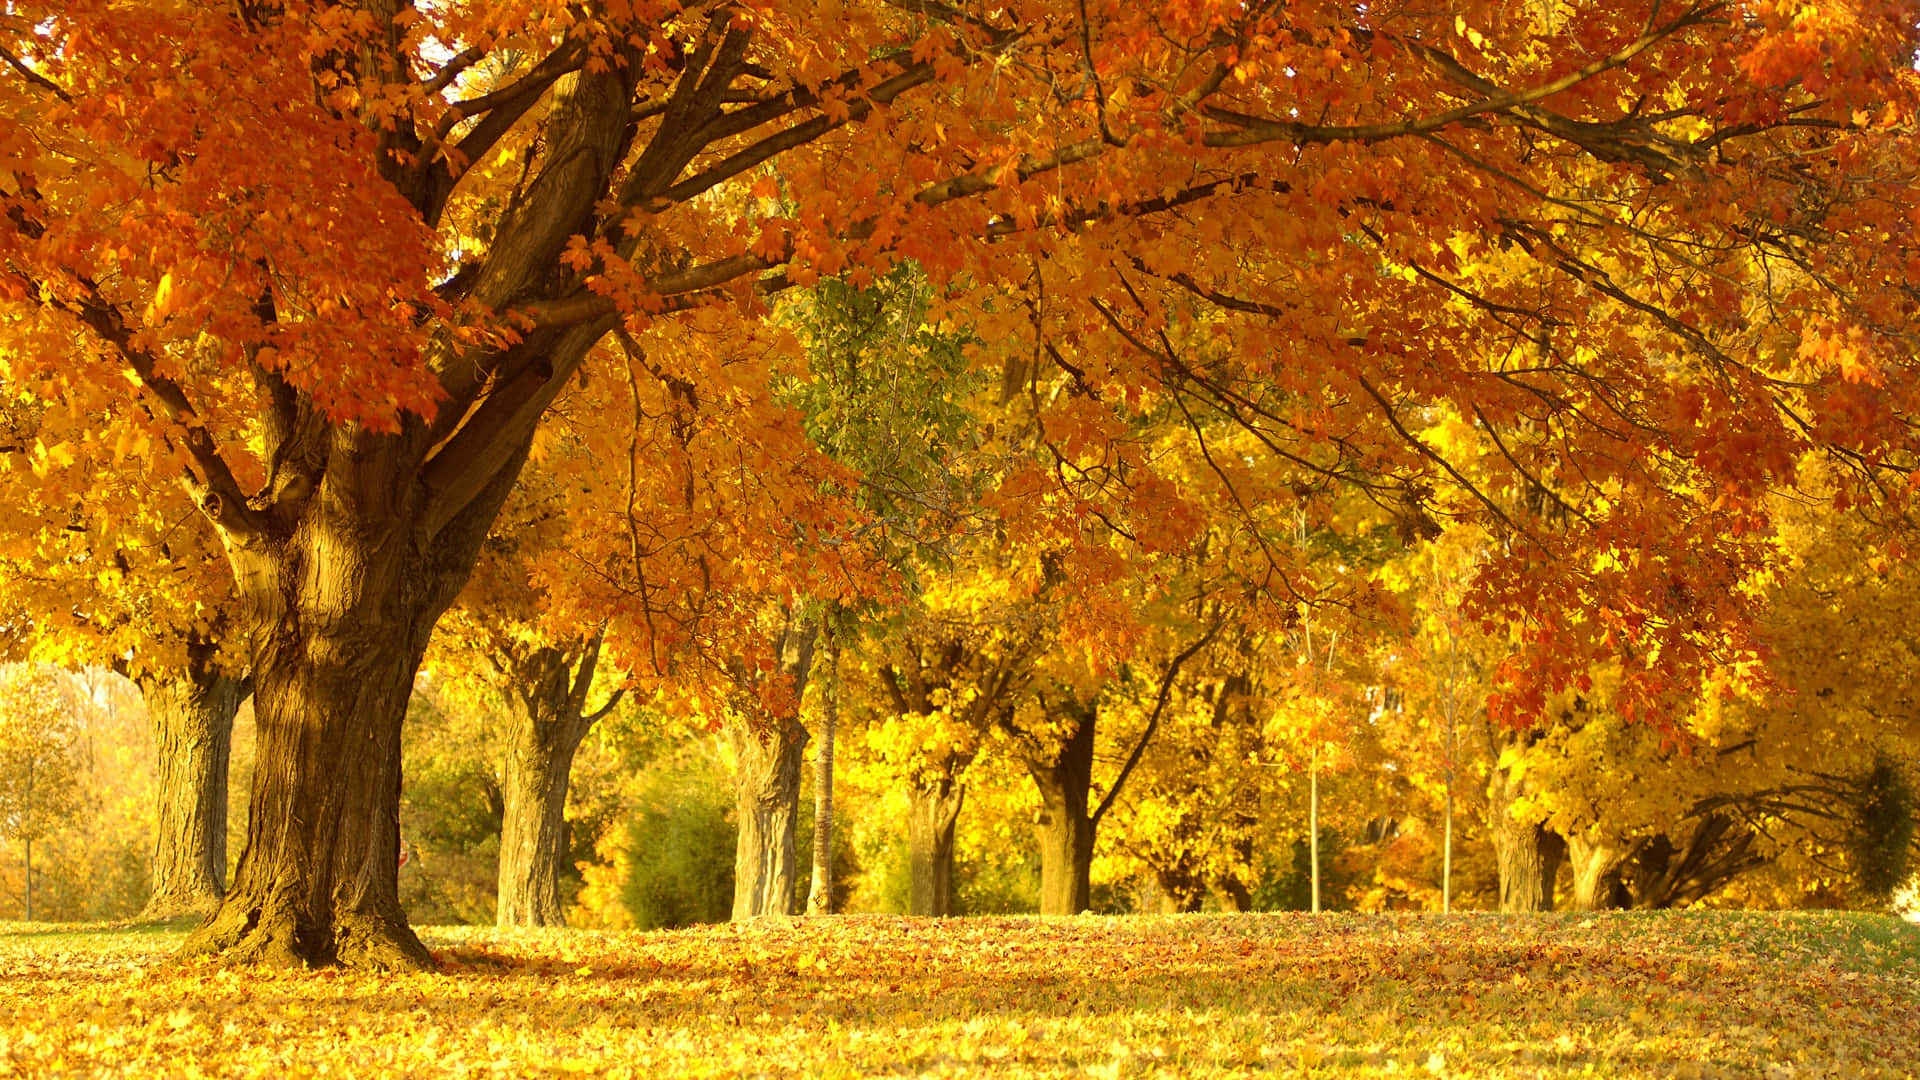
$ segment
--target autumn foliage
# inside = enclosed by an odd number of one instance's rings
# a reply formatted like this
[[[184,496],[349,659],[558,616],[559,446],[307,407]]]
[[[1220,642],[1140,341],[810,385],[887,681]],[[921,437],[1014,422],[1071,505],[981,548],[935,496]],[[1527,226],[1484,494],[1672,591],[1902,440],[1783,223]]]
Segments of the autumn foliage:
[[[1901,572],[1916,459],[1916,26],[1911,3],[1209,3],[719,0],[715,3],[166,5],[87,0],[0,11],[0,627],[22,652],[110,661],[151,680],[247,678],[259,731],[244,845],[230,887],[188,949],[246,960],[410,968],[433,962],[398,901],[403,718],[442,618],[520,694],[566,658],[567,738],[532,737],[522,776],[541,775],[541,911],[554,914],[566,773],[602,647],[629,689],[721,728],[775,779],[739,789],[743,834],[793,807],[813,649],[825,627],[858,628],[869,724],[945,844],[975,759],[1017,761],[1036,787],[1047,911],[1085,908],[1099,828],[1130,820],[1137,858],[1187,906],[1209,887],[1251,904],[1260,805],[1224,831],[1180,815],[1278,764],[1373,776],[1398,811],[1468,788],[1489,829],[1506,906],[1549,906],[1561,858],[1614,896],[1687,898],[1690,858],[1753,870],[1755,835],[1789,819],[1858,871],[1857,823],[1896,803],[1912,721],[1843,695],[1848,720],[1805,704],[1845,692],[1802,644],[1823,634],[1815,600]],[[1781,755],[1748,787],[1688,778],[1587,811],[1562,794],[1684,766],[1702,751]],[[1793,756],[1825,724],[1858,736],[1817,761]],[[1858,538],[1837,552],[1794,537],[1809,518]]]

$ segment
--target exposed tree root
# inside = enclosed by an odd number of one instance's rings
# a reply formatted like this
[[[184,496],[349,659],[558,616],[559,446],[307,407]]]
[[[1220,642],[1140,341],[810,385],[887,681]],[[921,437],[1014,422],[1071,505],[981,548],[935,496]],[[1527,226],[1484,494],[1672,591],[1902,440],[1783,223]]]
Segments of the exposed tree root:
[[[245,904],[229,898],[211,920],[190,935],[181,953],[187,957],[218,957],[224,964],[306,968],[336,966],[375,971],[408,971],[435,970],[438,964],[403,919],[362,912],[337,913],[329,927],[298,917],[284,905]]]

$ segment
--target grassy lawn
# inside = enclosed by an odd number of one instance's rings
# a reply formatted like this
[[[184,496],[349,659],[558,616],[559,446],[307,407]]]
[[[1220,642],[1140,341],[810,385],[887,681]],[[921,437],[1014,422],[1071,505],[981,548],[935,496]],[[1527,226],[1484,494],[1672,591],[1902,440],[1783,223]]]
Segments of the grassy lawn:
[[[1063,1075],[1592,1075],[1788,1077],[1920,1076],[1920,929],[1887,917],[1832,913],[1658,913],[1544,917],[1288,915],[926,921],[874,916],[768,922],[654,934],[430,929],[423,934],[446,965],[441,974],[394,976],[228,970],[171,960],[184,928],[0,926],[0,1075],[262,1076],[539,1075],[683,1076],[928,1074]]]

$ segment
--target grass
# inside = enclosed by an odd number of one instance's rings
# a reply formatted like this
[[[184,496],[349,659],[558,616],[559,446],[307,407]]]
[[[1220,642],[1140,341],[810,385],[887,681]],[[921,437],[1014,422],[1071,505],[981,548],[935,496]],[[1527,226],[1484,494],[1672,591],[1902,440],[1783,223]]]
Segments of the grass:
[[[1851,914],[1700,912],[1538,917],[1291,915],[922,921],[874,916],[778,921],[649,934],[432,928],[422,934],[446,965],[441,974],[396,976],[233,970],[172,960],[184,927],[0,927],[0,1074],[168,1076],[713,1076],[996,1075],[1017,1076],[1272,1075],[1715,1076],[1920,1076],[1920,929],[1892,918]]]

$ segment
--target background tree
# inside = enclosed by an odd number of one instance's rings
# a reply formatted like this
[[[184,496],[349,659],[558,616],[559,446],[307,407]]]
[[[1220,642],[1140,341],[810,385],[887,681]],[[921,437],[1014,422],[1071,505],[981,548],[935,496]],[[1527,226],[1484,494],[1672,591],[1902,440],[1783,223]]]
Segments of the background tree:
[[[936,594],[926,597],[930,610],[913,625],[895,633],[873,665],[885,719],[869,722],[868,745],[907,792],[908,914],[940,917],[954,914],[955,831],[965,800],[967,774],[997,726],[1006,722],[1023,697],[1032,671],[1031,642],[1015,627],[967,624],[968,608],[947,608]]]
[[[22,469],[0,469],[0,501],[10,508],[1,602],[10,609],[20,655],[74,667],[101,665],[131,678],[140,687],[153,730],[158,772],[158,826],[153,840],[148,915],[159,917],[210,910],[223,893],[227,868],[227,778],[234,715],[247,694],[242,656],[233,635],[232,598],[224,563],[211,534],[174,487],[140,475],[115,476],[87,457],[95,452],[125,456],[139,436],[130,435],[114,448],[71,443]],[[58,428],[34,402],[0,394],[0,429],[23,446]]]
[[[825,629],[822,662],[824,675],[820,693],[820,735],[817,745],[814,776],[815,792],[813,841],[811,845],[811,868],[806,905],[807,915],[832,914],[834,910],[833,884],[834,800],[835,756],[841,698],[840,637],[843,632],[829,624]]]
[[[1199,911],[1210,889],[1218,889],[1237,910],[1251,910],[1259,873],[1255,857],[1275,840],[1285,810],[1273,801],[1272,764],[1262,765],[1261,724],[1255,721],[1245,676],[1211,676],[1182,678],[1126,795],[1116,804],[1111,831],[1117,846],[1140,862],[1151,881],[1151,895],[1156,908],[1167,913]],[[1125,708],[1151,708],[1135,686]]]
[[[0,828],[21,844],[25,868],[23,902],[26,920],[34,920],[33,842],[85,807],[80,783],[79,733],[65,688],[55,674],[41,666],[9,664],[0,669]]]
[[[752,670],[741,664],[735,668],[736,703],[727,720],[727,736],[734,755],[737,837],[732,917],[737,921],[759,916],[792,914],[797,869],[796,848],[804,749],[809,737],[800,716],[800,703],[809,682],[820,625],[818,615],[797,611],[791,605],[783,607],[769,631],[779,650],[770,669]]]
[[[781,314],[795,325],[806,346],[812,378],[797,382],[786,394],[805,414],[810,439],[860,477],[852,496],[871,522],[863,543],[906,596],[890,592],[860,609],[829,613],[829,627],[864,623],[878,649],[915,651],[914,643],[897,644],[901,608],[914,609],[913,596],[941,590],[941,581],[979,540],[989,518],[976,503],[994,476],[995,455],[1003,451],[991,433],[989,382],[969,368],[967,332],[930,321],[932,290],[918,268],[906,263],[858,288],[830,279],[792,298]],[[879,741],[881,757],[900,764],[909,777],[925,776],[929,785],[911,784],[909,857],[914,883],[907,909],[918,914],[950,914],[951,876],[951,826],[960,804],[958,777],[976,752],[975,740],[963,738],[931,762],[901,762],[907,743],[888,737],[897,717],[866,736]],[[816,793],[830,791],[832,742],[818,743]],[[826,723],[840,712],[838,681],[823,696]],[[831,851],[827,836],[816,823],[816,849]],[[878,701],[893,685],[883,666]],[[831,818],[817,809],[816,821],[831,826]]]
[[[1706,668],[1743,612],[1722,597],[1757,551],[1759,499],[1809,444],[1852,462],[1850,493],[1864,496],[1912,451],[1908,231],[1893,220],[1912,181],[1913,22],[1897,0],[1823,8],[1635,3],[1558,20],[1519,0],[1425,13],[1340,4],[960,10],[922,3],[864,6],[822,35],[814,10],[378,3],[262,9],[17,4],[0,28],[10,64],[0,82],[8,384],[60,407],[77,439],[101,440],[100,415],[149,434],[122,467],[178,477],[218,535],[236,584],[262,736],[247,846],[222,909],[189,948],[269,959],[411,966],[430,961],[400,913],[395,877],[401,717],[432,627],[459,590],[549,408],[613,329],[758,323],[763,294],[912,257],[979,312],[982,339],[1020,341],[1086,390],[1045,403],[1070,473],[1109,426],[1090,401],[1143,403],[1179,383],[1290,453],[1339,475],[1388,476],[1372,489],[1418,520],[1441,492],[1466,492],[1516,539],[1481,589],[1502,603],[1593,618],[1543,618],[1525,641],[1511,707],[1530,712],[1589,659],[1630,647],[1659,661],[1627,683],[1636,716]],[[1506,446],[1504,475],[1551,496],[1591,483],[1609,502],[1551,538],[1520,527],[1507,492],[1468,481],[1406,419],[1443,401]],[[1297,403],[1270,415],[1248,407],[1247,384],[1286,385]]]
[[[623,689],[595,691],[606,628],[564,608],[555,610],[533,576],[553,545],[566,542],[564,511],[553,470],[543,468],[526,479],[495,525],[466,590],[445,623],[428,661],[444,677],[476,679],[488,688],[482,708],[504,706],[505,718],[498,785],[502,801],[495,922],[500,926],[565,925],[560,882],[573,874],[567,817],[568,795],[574,756],[593,725],[619,704]],[[542,456],[551,458],[560,439],[550,436]]]

